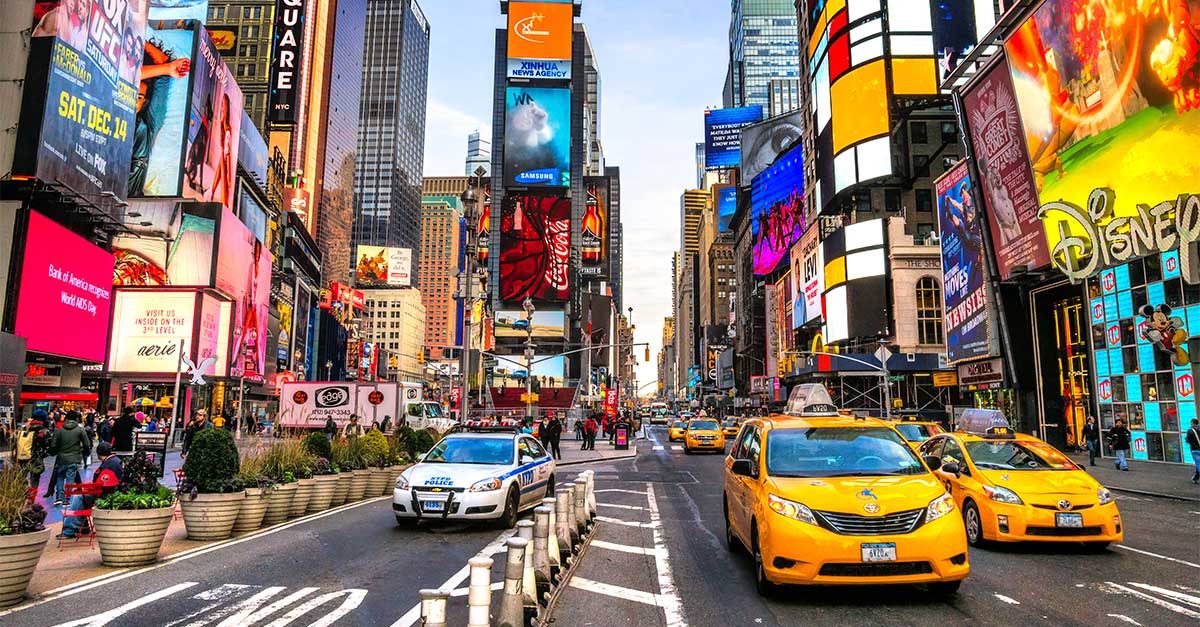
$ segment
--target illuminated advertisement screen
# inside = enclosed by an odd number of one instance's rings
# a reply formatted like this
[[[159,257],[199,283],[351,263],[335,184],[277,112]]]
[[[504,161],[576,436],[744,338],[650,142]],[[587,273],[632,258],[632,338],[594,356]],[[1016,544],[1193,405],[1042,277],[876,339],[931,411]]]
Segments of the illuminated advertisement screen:
[[[193,353],[194,326],[197,303],[197,291],[143,291],[115,290],[111,340],[106,368],[111,372],[132,373],[176,373],[180,362],[179,350],[181,340],[183,354],[190,357]]]
[[[231,335],[230,377],[241,377],[258,382],[265,380],[266,347],[268,335],[271,264],[270,253],[246,226],[229,210],[222,210],[219,226],[218,257],[216,268],[215,286],[233,300],[233,319]]]
[[[728,232],[733,217],[736,212],[737,206],[737,190],[736,186],[729,186],[713,185],[713,193],[715,201],[714,205],[717,209],[718,225],[719,232]]]
[[[798,110],[783,115],[768,119],[762,122],[744,127],[740,133],[741,180],[749,181],[769,167],[780,154],[801,138],[802,112]]]
[[[580,275],[595,279],[607,278],[607,264],[609,257],[609,217],[610,181],[608,177],[585,177],[585,190],[587,206],[580,226],[581,238],[581,264],[579,270]]]
[[[17,130],[17,149],[12,172],[37,178],[48,183],[62,183],[75,192],[96,199],[109,192],[120,202],[127,198],[127,164],[136,141],[133,123],[138,100],[137,80],[142,64],[141,45],[145,38],[145,5],[124,0],[67,0],[63,2],[37,2],[34,6],[32,36],[22,115]]]
[[[938,206],[943,273],[944,322],[948,362],[953,362],[985,356],[989,354],[988,313],[985,285],[984,253],[980,218],[971,193],[971,183],[966,162],[962,161],[942,175],[935,183]]]
[[[572,60],[573,17],[574,9],[572,4],[564,2],[515,2],[508,2],[508,22],[507,53],[508,59],[554,60]]]
[[[820,241],[820,229],[818,225],[810,225],[801,238],[791,249],[791,269],[793,300],[793,328],[797,328],[822,316],[822,294],[824,290],[824,266]]]
[[[27,351],[40,352],[99,363],[103,361],[111,303],[113,256],[90,242],[35,211],[30,211],[17,303],[14,333],[25,338]]]
[[[113,240],[115,263],[112,285],[124,287],[212,287],[217,220],[222,207],[215,203],[190,203],[135,200],[130,202],[130,209],[141,214],[138,225],[130,227],[134,234],[115,236]]]
[[[552,338],[562,339],[565,334],[565,315],[563,311],[547,311],[539,310],[534,313],[530,326],[533,337]],[[524,328],[526,316],[524,311],[512,310],[500,310],[495,313],[495,337],[515,337],[524,338],[528,335]]]
[[[394,286],[411,286],[412,251],[408,248],[385,247],[361,245],[356,250],[355,282],[359,287]]]
[[[799,239],[805,228],[803,154],[802,147],[797,145],[751,182],[751,227],[754,246],[753,271],[756,276],[770,274],[788,254],[790,247]]]
[[[535,300],[560,301],[567,299],[569,282],[571,206],[568,198],[523,195],[505,197],[500,222],[500,296],[503,301],[522,301],[527,297]]]
[[[741,165],[741,144],[740,133],[742,128],[761,121],[763,117],[763,108],[759,105],[744,107],[706,110],[704,114],[705,140],[705,169],[710,170],[738,167]]]
[[[202,293],[200,315],[194,362],[204,375],[225,376],[229,366],[229,346],[233,303],[220,300],[210,294]]]
[[[187,19],[202,21],[207,21],[209,0],[149,0],[149,18],[155,20],[176,20]]]
[[[504,162],[504,175],[507,185],[537,187],[564,187],[570,185],[570,170],[571,106],[569,89],[507,87],[506,92]]]
[[[825,289],[822,298],[825,325],[823,335],[826,343],[836,343],[855,338],[873,338],[888,335],[890,330],[889,271],[885,232],[886,220],[876,219],[850,225],[830,232],[820,243]]]

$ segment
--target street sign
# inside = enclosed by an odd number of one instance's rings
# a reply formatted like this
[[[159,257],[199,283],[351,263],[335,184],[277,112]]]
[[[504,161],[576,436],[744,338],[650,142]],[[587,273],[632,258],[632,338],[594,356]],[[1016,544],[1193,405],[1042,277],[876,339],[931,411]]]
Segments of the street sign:
[[[886,346],[880,345],[874,353],[874,356],[879,360],[881,364],[886,366],[886,364],[890,358],[893,354]]]
[[[934,372],[932,376],[933,384],[936,387],[949,387],[957,385],[958,382],[957,373],[952,371],[950,372]]]
[[[891,382],[902,382],[906,379],[904,375],[891,375],[887,378]]]

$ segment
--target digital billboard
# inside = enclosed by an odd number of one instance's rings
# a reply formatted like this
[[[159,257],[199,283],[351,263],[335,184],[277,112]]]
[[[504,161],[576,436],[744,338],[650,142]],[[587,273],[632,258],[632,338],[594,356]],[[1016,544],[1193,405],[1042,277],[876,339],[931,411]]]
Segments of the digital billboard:
[[[180,363],[180,342],[182,341],[183,354],[191,357],[193,353],[194,326],[198,292],[192,291],[143,291],[115,290],[112,322],[111,341],[107,362],[107,371],[121,373],[177,373]]]
[[[802,132],[802,112],[797,110],[756,123],[742,128],[740,134],[741,180],[750,181],[773,163],[776,157],[800,140]]]
[[[103,362],[111,303],[113,256],[82,237],[35,211],[30,211],[17,301],[14,334],[26,338],[26,350],[95,362]]]
[[[792,246],[790,255],[793,292],[793,328],[797,328],[822,316],[822,294],[824,290],[824,269],[819,224],[814,224],[809,226],[797,243]]]
[[[602,279],[607,277],[607,267],[609,256],[610,235],[609,230],[609,217],[610,181],[608,177],[585,177],[586,209],[580,225],[581,241],[581,263],[578,274],[594,279]]]
[[[741,144],[740,133],[742,129],[763,119],[763,109],[760,104],[746,107],[706,110],[704,114],[705,140],[705,169],[710,170],[739,167],[741,163]]]
[[[229,346],[233,303],[221,300],[208,293],[201,293],[201,304],[197,328],[198,332],[194,361],[197,366],[202,365],[207,359],[212,358],[213,362],[201,371],[203,375],[225,376],[229,367]]]
[[[737,209],[737,187],[733,185],[715,185],[711,187],[714,198],[714,205],[717,209],[718,227],[719,232],[728,232],[731,221]]]
[[[144,65],[139,86],[137,112],[133,132],[136,139],[128,176],[130,197],[153,196],[172,197],[181,196],[182,162],[189,122],[188,104],[191,83],[190,78],[199,25],[196,21],[163,22],[157,21],[148,25],[144,54]]]
[[[266,185],[268,166],[270,160],[268,147],[262,134],[250,118],[247,112],[243,109],[238,148],[238,165],[245,169],[260,185]]]
[[[564,187],[570,185],[571,94],[570,89],[511,87],[506,88],[504,163],[504,174],[506,185],[537,187]]]
[[[125,287],[212,287],[217,221],[222,208],[216,203],[132,200],[129,209],[140,214],[136,224],[125,224],[132,233],[115,236],[112,243],[115,259],[111,285]]]
[[[798,240],[805,229],[806,221],[804,210],[804,159],[802,146],[797,145],[779,158],[777,162],[758,175],[751,183],[751,227],[753,242],[753,274],[758,275],[770,274],[788,254],[790,247]]]
[[[551,311],[539,310],[534,313],[530,326],[533,338],[545,338],[562,339],[565,335],[565,313],[561,311]],[[524,311],[512,310],[500,310],[495,313],[495,336],[525,338],[527,334],[523,327],[526,316]]]
[[[387,286],[411,286],[412,251],[408,248],[402,248],[359,245],[356,251],[355,281],[359,287]]]
[[[961,161],[934,182],[938,206],[943,273],[944,322],[948,362],[952,363],[985,356],[989,354],[988,312],[985,281],[986,270],[980,218],[973,199],[967,162]]]
[[[311,0],[276,0],[273,49],[268,96],[267,118],[269,122],[280,124],[295,124],[298,120],[301,85],[301,70],[304,63],[304,35],[307,30],[307,5]]]
[[[233,300],[233,320],[231,334],[230,376],[260,382],[265,379],[266,348],[268,335],[271,264],[270,253],[246,226],[228,209],[222,209],[219,225],[218,255],[216,267],[215,287]]]
[[[820,241],[824,290],[821,303],[825,325],[823,335],[825,342],[832,344],[856,338],[876,338],[890,334],[890,305],[889,272],[885,230],[888,222],[882,218],[853,224],[830,232]]]
[[[48,183],[61,183],[71,191],[95,200],[108,192],[120,202],[127,197],[127,173],[125,169],[137,139],[133,124],[138,101],[137,78],[142,66],[141,46],[146,36],[145,4],[123,0],[69,0],[62,2],[36,2],[31,46],[20,119],[17,129],[17,148],[13,165],[13,174],[35,177]]]
[[[172,20],[187,19],[202,21],[207,21],[209,0],[149,0],[149,18],[155,20]]]
[[[554,2],[520,2],[514,1],[507,4],[508,16],[507,53],[508,59],[545,60],[572,60],[573,23],[574,9],[572,3]]]
[[[243,118],[243,93],[206,30],[199,28],[191,71],[192,89],[189,103],[187,145],[183,163],[183,196],[201,201],[218,202],[230,210],[235,206],[236,170],[239,153],[240,129]]]
[[[522,301],[527,297],[535,300],[560,301],[567,299],[569,282],[571,206],[568,198],[522,195],[505,197],[500,218],[500,296],[503,301]]]

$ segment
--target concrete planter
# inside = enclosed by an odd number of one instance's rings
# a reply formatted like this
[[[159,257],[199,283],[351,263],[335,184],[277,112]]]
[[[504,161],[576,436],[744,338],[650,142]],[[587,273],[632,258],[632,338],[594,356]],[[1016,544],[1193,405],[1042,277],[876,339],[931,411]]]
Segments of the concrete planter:
[[[235,493],[223,494],[197,494],[193,500],[190,496],[181,497],[180,503],[188,539],[200,541],[213,541],[226,539],[231,536],[233,526],[237,519],[241,508],[241,504],[246,498],[245,491]]]
[[[269,500],[269,492],[261,488],[247,488],[245,492],[246,498],[241,502],[238,515],[232,529],[233,533],[241,534],[257,530],[261,527],[266,513]]]
[[[308,505],[316,480],[312,478],[307,479],[301,479],[297,481],[298,487],[290,505],[289,514],[290,519],[305,515]]]
[[[334,488],[331,503],[331,507],[336,507],[345,504],[352,479],[352,472],[348,470],[343,470],[337,476],[337,481]]]
[[[334,491],[338,483],[338,475],[323,475],[314,477],[315,484],[312,489],[312,493],[307,506],[307,513],[314,513],[322,511],[329,508],[333,497]]]
[[[21,602],[50,535],[50,529],[34,532],[0,537],[0,608],[13,606]]]
[[[277,484],[270,495],[263,521],[264,526],[273,525],[287,520],[291,504],[298,487],[297,483]]]
[[[147,566],[155,562],[174,513],[174,506],[161,508],[140,510],[107,510],[97,508],[93,510],[93,519],[103,565],[113,567]]]
[[[366,497],[376,497],[384,495],[388,487],[388,480],[390,476],[390,470],[387,468],[371,468],[366,493]]]
[[[363,499],[367,489],[370,474],[370,470],[356,470],[351,473],[352,477],[349,490],[347,496],[347,503],[358,501]]]

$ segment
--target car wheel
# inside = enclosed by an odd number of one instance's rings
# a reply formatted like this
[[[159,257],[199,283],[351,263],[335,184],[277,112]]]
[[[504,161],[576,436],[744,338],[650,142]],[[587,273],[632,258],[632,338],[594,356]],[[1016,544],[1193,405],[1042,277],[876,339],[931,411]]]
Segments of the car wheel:
[[[725,539],[728,551],[732,553],[736,553],[739,547],[740,542],[735,536],[732,530],[729,514],[727,498],[723,498],[723,508],[725,528]]]
[[[555,493],[556,477],[552,474],[548,479],[545,493],[544,498],[554,498]]]
[[[760,596],[769,598],[776,595],[779,588],[775,583],[771,582],[765,571],[756,524],[752,523],[751,536],[751,550],[754,562],[756,590]]]
[[[498,522],[501,527],[507,529],[511,529],[515,527],[519,513],[519,496],[515,488],[510,488],[506,501],[505,508]]]
[[[983,534],[981,517],[977,506],[971,501],[965,501],[963,508],[963,514],[964,524],[969,545],[973,547],[982,547],[986,542]]]
[[[693,452],[689,447],[685,445],[684,448],[685,454],[690,454]]]
[[[951,596],[956,594],[962,583],[962,579],[955,581],[950,581],[936,582],[928,584],[928,590],[933,594],[939,596]]]

